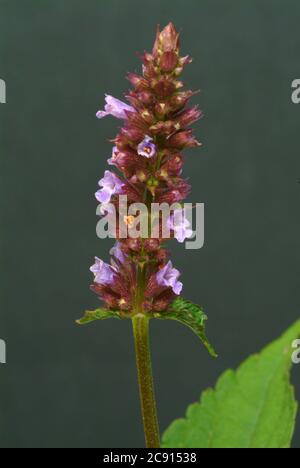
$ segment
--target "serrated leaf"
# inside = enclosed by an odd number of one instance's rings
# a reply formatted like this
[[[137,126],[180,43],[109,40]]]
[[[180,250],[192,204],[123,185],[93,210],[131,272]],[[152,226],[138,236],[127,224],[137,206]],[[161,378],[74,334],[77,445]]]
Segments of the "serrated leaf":
[[[237,371],[230,370],[224,373],[219,380],[214,390],[210,389],[203,393],[200,404],[196,403],[188,408],[186,419],[176,420],[167,430],[163,438],[163,447],[170,448],[284,448],[290,447],[295,424],[297,409],[297,404],[294,397],[294,389],[290,382],[290,371],[292,364],[292,342],[300,336],[300,320],[279,339],[267,347],[258,355],[252,356],[243,363]]]
[[[204,312],[200,306],[196,305],[191,302],[180,297],[175,300],[167,311],[160,314],[156,313],[154,315],[155,318],[164,319],[168,319],[175,320],[191,328],[194,333],[201,339],[204,345],[213,357],[217,357],[217,354],[208,340],[205,333],[205,321],[208,319]]]
[[[84,316],[80,319],[76,321],[77,324],[82,325],[90,323],[96,320],[104,320],[109,318],[113,318],[122,319],[121,314],[119,311],[115,311],[102,309],[97,309],[93,311],[85,311],[85,312]]]

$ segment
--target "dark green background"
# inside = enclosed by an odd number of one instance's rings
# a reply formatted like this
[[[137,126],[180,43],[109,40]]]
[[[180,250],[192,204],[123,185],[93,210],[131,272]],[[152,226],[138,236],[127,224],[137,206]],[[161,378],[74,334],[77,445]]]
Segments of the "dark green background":
[[[209,317],[208,333],[220,354],[218,361],[211,359],[195,336],[179,324],[159,322],[152,324],[152,343],[160,421],[163,429],[175,418],[183,415],[188,404],[198,399],[200,392],[214,383],[221,372],[229,366],[236,367],[249,353],[256,352],[299,317],[299,221],[300,187],[299,137],[300,107],[291,103],[291,81],[300,77],[300,4],[298,0],[171,0],[145,2],[136,0],[0,0],[0,77],[7,81],[7,104],[0,106],[0,135],[1,295],[0,338],[7,340],[8,364],[0,367],[0,446],[5,447],[134,447],[143,446],[130,322],[107,321],[80,328],[73,323],[85,309],[97,307],[97,299],[89,290],[91,275],[88,269],[95,254],[106,259],[112,242],[97,240],[95,233],[96,222],[94,193],[111,151],[108,139],[115,135],[120,123],[111,118],[98,122],[94,114],[102,105],[105,91],[120,98],[129,86],[124,77],[127,71],[140,70],[137,53],[151,47],[157,23],[163,25],[172,20],[182,32],[183,51],[196,59],[184,75],[187,86],[203,91],[195,99],[207,115],[195,130],[205,148],[188,152],[186,172],[193,186],[192,201],[205,203],[206,243],[201,251],[187,251],[177,245],[173,250],[175,263],[184,273],[185,296],[203,305]],[[294,368],[293,378],[300,398],[300,365]],[[294,445],[300,447],[300,421]]]

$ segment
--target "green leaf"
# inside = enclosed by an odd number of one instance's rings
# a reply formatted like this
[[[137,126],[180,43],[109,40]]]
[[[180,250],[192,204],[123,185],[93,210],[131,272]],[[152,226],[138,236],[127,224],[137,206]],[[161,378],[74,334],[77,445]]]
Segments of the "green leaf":
[[[284,448],[290,447],[294,429],[297,410],[297,404],[294,397],[294,390],[289,380],[292,363],[291,357],[294,350],[292,346],[293,341],[300,336],[300,320],[279,339],[267,347],[258,355],[254,355],[244,362],[236,372],[229,370],[222,375],[217,384],[215,390],[210,389],[203,393],[200,403],[193,404],[188,408],[186,419],[176,420],[167,430],[163,439],[163,447],[176,448]]]
[[[169,310],[160,314],[156,313],[154,315],[155,318],[164,319],[168,319],[175,320],[191,328],[194,333],[200,338],[205,346],[209,352],[213,357],[218,357],[215,351],[209,342],[206,336],[205,331],[205,322],[207,318],[201,307],[190,302],[180,297],[175,300],[170,307]]]
[[[80,319],[76,321],[77,324],[82,325],[90,323],[96,320],[104,320],[109,318],[113,318],[122,319],[121,313],[118,311],[116,311],[101,309],[100,308],[93,311],[85,311],[85,312],[84,316]]]

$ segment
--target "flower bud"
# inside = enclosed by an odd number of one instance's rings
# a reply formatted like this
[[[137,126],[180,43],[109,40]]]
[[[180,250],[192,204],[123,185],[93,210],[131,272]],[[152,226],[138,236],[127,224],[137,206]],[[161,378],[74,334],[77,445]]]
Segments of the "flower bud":
[[[166,77],[163,77],[158,81],[155,80],[152,84],[153,89],[157,96],[161,99],[163,99],[171,95],[175,92],[176,88],[176,86],[173,81],[172,81]]]
[[[142,59],[145,65],[146,65],[153,62],[154,58],[153,55],[147,52],[145,52],[142,57]]]
[[[174,203],[180,202],[186,198],[190,191],[190,187],[188,183],[184,180],[178,177],[179,178],[174,178],[167,181],[168,183],[168,189],[164,192],[159,194],[156,201],[159,203],[167,203],[170,205]]]
[[[141,90],[148,89],[149,87],[148,81],[144,78],[134,73],[129,73],[127,76],[127,78],[130,82],[137,90]]]
[[[169,104],[164,102],[157,102],[155,106],[155,113],[158,118],[163,118],[168,114],[170,113],[171,109]]]
[[[188,56],[181,57],[179,60],[179,65],[182,67],[191,63],[192,63],[193,59],[190,56],[186,55]]]
[[[153,301],[153,309],[157,312],[162,312],[168,309],[169,306],[172,302],[176,296],[172,290],[168,289],[166,291]]]
[[[130,127],[123,127],[121,130],[122,135],[127,138],[127,140],[134,142],[138,142],[142,140],[144,135],[144,133],[140,130],[138,128]]]
[[[173,121],[167,120],[169,121],[160,121],[150,127],[151,132],[156,135],[162,134],[166,135],[170,135],[172,133],[176,130],[175,125]]]
[[[179,176],[182,172],[183,164],[183,159],[182,155],[179,153],[175,155],[165,163],[163,164],[157,174],[159,178],[161,178],[165,179],[170,176],[173,177]]]
[[[203,113],[199,110],[197,106],[188,109],[182,112],[176,119],[178,123],[179,123],[181,128],[183,128],[188,126],[195,122],[202,117]]]
[[[141,194],[138,189],[139,188],[134,188],[133,186],[128,183],[125,183],[122,189],[122,195],[126,195],[128,197],[128,201],[133,202],[139,202],[141,199]]]
[[[126,137],[120,132],[116,137],[115,139],[111,140],[117,147],[119,151],[125,150],[128,146],[128,141]]]
[[[170,205],[174,203],[176,203],[183,200],[185,198],[181,195],[180,191],[173,189],[175,190],[168,191],[161,195],[157,197],[157,202],[160,203],[167,203]]]
[[[101,297],[101,298],[106,304],[109,308],[114,309],[119,309],[119,303],[120,299],[112,294],[108,293],[109,292],[104,292]]]
[[[176,66],[178,61],[178,57],[176,53],[172,51],[167,51],[162,54],[159,61],[161,70],[164,72],[169,72],[173,71]]]
[[[137,96],[140,101],[145,105],[151,105],[153,103],[154,99],[153,94],[151,92],[147,91],[141,91]]]
[[[179,35],[176,30],[173,24],[173,23],[170,22],[162,31],[159,35],[159,49],[164,52],[174,51],[178,50],[179,46]]]
[[[183,148],[189,148],[194,147],[201,146],[201,143],[197,141],[194,137],[192,133],[192,130],[184,130],[186,131],[182,131],[178,132],[171,137],[168,141],[170,146],[173,147],[182,149]]]
[[[152,113],[146,108],[140,110],[140,115],[144,121],[148,123],[148,124],[152,124],[154,121],[154,117]]]
[[[139,112],[131,113],[128,116],[127,122],[126,123],[125,128],[130,129],[135,129],[140,131],[144,134],[148,130],[148,126],[147,123],[141,114],[144,112],[148,119],[151,124],[154,120],[154,118],[151,112],[144,109],[141,109]]]
[[[179,92],[173,95],[170,100],[170,106],[171,106],[173,110],[178,110],[184,107],[191,96],[192,98],[193,92],[191,91],[187,91],[185,92]]]

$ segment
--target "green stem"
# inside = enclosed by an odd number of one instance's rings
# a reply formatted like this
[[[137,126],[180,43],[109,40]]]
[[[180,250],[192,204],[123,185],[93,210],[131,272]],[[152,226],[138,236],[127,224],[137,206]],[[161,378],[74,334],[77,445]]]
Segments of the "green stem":
[[[147,448],[160,448],[160,439],[158,422],[153,381],[150,350],[149,341],[149,318],[143,314],[137,314],[132,318],[135,343],[137,369],[140,395],[141,406],[145,437],[146,445]]]

